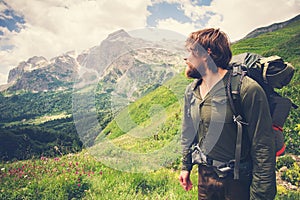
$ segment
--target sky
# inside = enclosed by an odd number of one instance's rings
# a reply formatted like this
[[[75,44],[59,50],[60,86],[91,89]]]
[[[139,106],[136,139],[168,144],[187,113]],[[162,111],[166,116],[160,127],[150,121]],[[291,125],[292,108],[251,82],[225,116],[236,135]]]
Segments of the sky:
[[[243,0],[142,0],[0,0],[0,84],[6,83],[9,70],[17,66],[20,62],[28,60],[31,56],[42,56],[49,60],[54,57],[70,51],[74,51],[78,54],[85,50],[97,45],[111,33],[120,29],[127,31],[150,27],[154,28],[171,30],[186,36],[191,32],[199,29],[211,27],[219,28],[228,34],[231,41],[239,40],[256,28],[273,24],[271,23],[286,21],[300,14],[300,0],[263,0],[259,1]]]

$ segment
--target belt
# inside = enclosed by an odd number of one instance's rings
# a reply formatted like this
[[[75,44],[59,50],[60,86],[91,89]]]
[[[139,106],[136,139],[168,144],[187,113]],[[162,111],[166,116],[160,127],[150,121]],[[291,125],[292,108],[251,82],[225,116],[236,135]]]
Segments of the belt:
[[[234,169],[235,161],[233,160],[228,161],[230,162],[222,162],[215,160],[212,159],[208,157],[206,159],[206,163],[208,166],[212,166],[217,168],[218,170],[222,172],[226,172],[231,170]]]
[[[195,148],[192,154],[193,162],[193,164],[200,164],[210,166],[216,167],[215,168],[222,172],[226,172],[230,170],[234,169],[235,161],[233,160],[228,161],[230,162],[223,162],[215,160],[212,159],[205,155],[201,150],[197,144],[194,148]]]
[[[221,172],[227,172],[231,170],[234,170],[235,166],[235,160],[231,160],[227,162],[224,162],[216,160],[213,159],[203,153],[198,145],[195,145],[192,154],[192,163],[194,164],[210,166],[214,167],[216,169]],[[243,170],[244,172],[244,168],[247,170],[251,168],[252,168],[252,162],[248,159],[240,161],[239,169]]]

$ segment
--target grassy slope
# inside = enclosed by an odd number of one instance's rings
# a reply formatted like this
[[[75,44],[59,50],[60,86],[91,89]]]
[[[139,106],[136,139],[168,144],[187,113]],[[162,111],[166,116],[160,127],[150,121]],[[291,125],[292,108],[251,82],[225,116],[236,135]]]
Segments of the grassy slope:
[[[181,117],[181,105],[185,88],[189,81],[181,74],[179,74],[162,86],[140,99],[123,110],[120,113],[102,132],[99,136],[107,135],[108,138],[126,149],[134,149],[134,143],[146,142],[150,144],[144,147],[144,151],[151,150],[151,145],[153,148],[153,142],[158,143],[164,143],[172,138],[179,133],[179,129]],[[159,140],[155,140],[154,137],[135,140],[135,139],[132,135],[138,136],[142,132],[149,136],[158,135]],[[124,145],[124,139],[125,137],[129,146]]]

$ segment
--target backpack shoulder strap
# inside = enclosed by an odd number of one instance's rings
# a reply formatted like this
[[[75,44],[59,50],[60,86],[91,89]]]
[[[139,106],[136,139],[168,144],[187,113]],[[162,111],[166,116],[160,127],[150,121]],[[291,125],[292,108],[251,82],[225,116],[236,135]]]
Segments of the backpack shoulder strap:
[[[226,89],[227,94],[228,98],[233,114],[233,119],[234,121],[237,125],[237,130],[236,147],[235,152],[234,173],[234,179],[239,179],[239,171],[241,154],[242,144],[242,126],[244,125],[248,125],[247,123],[243,121],[241,106],[240,90],[243,78],[244,78],[246,74],[244,71],[240,70],[240,66],[233,66],[233,68],[228,79]]]
[[[229,77],[227,82],[226,91],[230,105],[232,111],[235,116],[243,116],[242,112],[241,103],[240,91],[242,82],[244,77],[246,76],[247,72],[243,70],[242,69],[240,66],[233,66]]]

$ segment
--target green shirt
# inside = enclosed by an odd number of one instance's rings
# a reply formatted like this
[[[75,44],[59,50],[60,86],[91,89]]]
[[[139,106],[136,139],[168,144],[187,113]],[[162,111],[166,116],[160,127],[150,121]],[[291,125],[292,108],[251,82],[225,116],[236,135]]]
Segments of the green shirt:
[[[196,80],[187,87],[185,94],[184,112],[183,117],[181,142],[183,150],[182,170],[191,170],[192,166],[191,161],[191,153],[190,149],[192,145],[199,143],[204,153],[213,159],[224,162],[234,159],[236,143],[237,127],[233,120],[233,116],[226,92],[226,85],[230,73],[228,72],[209,92],[202,100],[200,93],[200,88],[201,80]],[[242,154],[241,160],[250,159],[253,165],[253,182],[250,189],[251,193],[251,199],[270,199],[274,198],[276,192],[275,169],[275,151],[274,134],[272,128],[272,121],[266,96],[263,90],[257,82],[246,76],[243,80],[241,87],[240,93],[242,109],[244,120],[250,124],[243,127]]]

